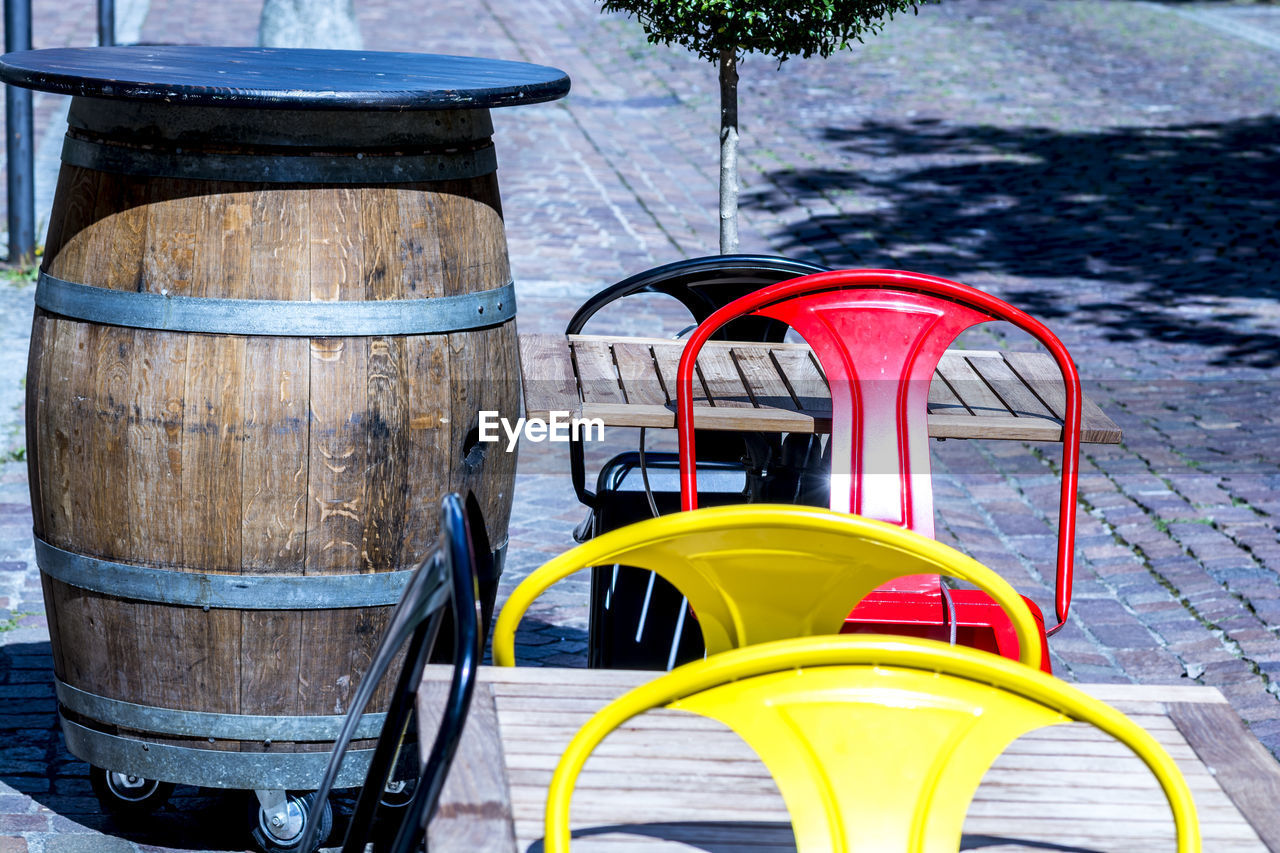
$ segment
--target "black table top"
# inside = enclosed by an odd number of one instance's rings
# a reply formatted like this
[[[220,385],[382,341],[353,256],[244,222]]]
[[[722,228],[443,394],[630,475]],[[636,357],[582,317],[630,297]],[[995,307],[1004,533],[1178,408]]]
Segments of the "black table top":
[[[550,101],[566,95],[570,84],[566,73],[553,67],[503,60],[430,54],[278,48],[187,46],[126,46],[116,47],[58,48],[8,53],[0,57],[0,80],[17,86],[79,96],[208,106],[296,109],[415,110],[486,108]]]

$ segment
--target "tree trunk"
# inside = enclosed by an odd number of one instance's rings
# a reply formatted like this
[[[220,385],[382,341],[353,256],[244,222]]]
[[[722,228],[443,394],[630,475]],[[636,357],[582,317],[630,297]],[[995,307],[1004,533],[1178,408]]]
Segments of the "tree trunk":
[[[738,251],[738,197],[739,193],[737,153],[739,135],[737,93],[738,77],[736,52],[730,49],[720,52],[719,75],[721,102],[719,203],[719,241],[721,254],[730,254]]]
[[[354,11],[353,0],[264,0],[259,29],[259,45],[266,47],[302,47],[332,49],[361,49],[362,41]]]

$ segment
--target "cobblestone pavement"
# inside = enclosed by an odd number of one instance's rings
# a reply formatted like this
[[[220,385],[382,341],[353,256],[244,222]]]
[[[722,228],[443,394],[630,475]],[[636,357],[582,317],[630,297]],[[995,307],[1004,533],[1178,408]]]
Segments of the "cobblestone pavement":
[[[1276,376],[1280,358],[1280,147],[1280,10],[1261,5],[951,0],[894,20],[878,38],[825,61],[747,59],[742,70],[743,248],[848,266],[908,268],[955,278],[994,292],[1049,322],[1075,355],[1090,393],[1125,430],[1122,446],[1085,446],[1074,616],[1051,642],[1055,671],[1069,680],[1209,684],[1221,689],[1264,744],[1280,755],[1280,539],[1280,433]],[[559,331],[577,304],[605,284],[659,263],[715,251],[716,91],[713,69],[684,52],[648,46],[635,22],[599,13],[587,0],[438,0],[428,12],[408,0],[357,2],[366,46],[524,59],[564,67],[575,86],[566,101],[495,113],[505,215],[524,331]],[[67,756],[55,734],[47,634],[32,556],[21,421],[21,379],[31,288],[0,283],[0,443],[0,697],[0,853],[244,849],[238,799],[188,789],[144,825],[122,826],[98,814],[83,764]],[[1054,449],[1016,443],[951,441],[934,445],[940,535],[1003,573],[1049,610],[1055,498]],[[531,445],[522,449],[504,591],[546,557],[565,548],[582,513],[568,489],[563,448]],[[259,8],[249,1],[153,0],[140,28],[142,41],[246,44],[253,42]],[[560,586],[535,608],[518,650],[525,661],[581,666],[585,644],[585,582]],[[84,0],[37,4],[36,44],[89,44],[93,10]],[[674,318],[658,306],[613,316],[614,329],[649,332]],[[618,432],[592,454],[601,459],[629,439]],[[56,105],[40,101],[46,123]]]

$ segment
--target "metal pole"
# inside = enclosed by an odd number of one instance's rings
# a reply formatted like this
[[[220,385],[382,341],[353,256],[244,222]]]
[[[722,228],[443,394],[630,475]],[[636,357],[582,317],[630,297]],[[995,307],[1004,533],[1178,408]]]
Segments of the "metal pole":
[[[5,107],[6,111],[7,192],[9,243],[8,262],[29,265],[34,261],[35,242],[33,117],[32,93],[29,89],[6,85]],[[31,0],[4,0],[6,52],[32,49]]]
[[[100,46],[111,46],[116,44],[115,31],[115,0],[98,0],[97,4],[98,26],[98,42]]]

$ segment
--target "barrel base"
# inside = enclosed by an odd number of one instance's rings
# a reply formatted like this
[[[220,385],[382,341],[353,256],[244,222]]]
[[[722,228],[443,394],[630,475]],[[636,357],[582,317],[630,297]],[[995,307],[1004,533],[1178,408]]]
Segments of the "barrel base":
[[[165,782],[188,784],[211,788],[250,790],[313,790],[319,785],[329,758],[329,752],[289,753],[246,753],[184,747],[109,734],[87,727],[60,715],[60,724],[69,751],[77,757],[97,767]],[[348,750],[335,787],[357,787],[363,782],[374,750]]]

